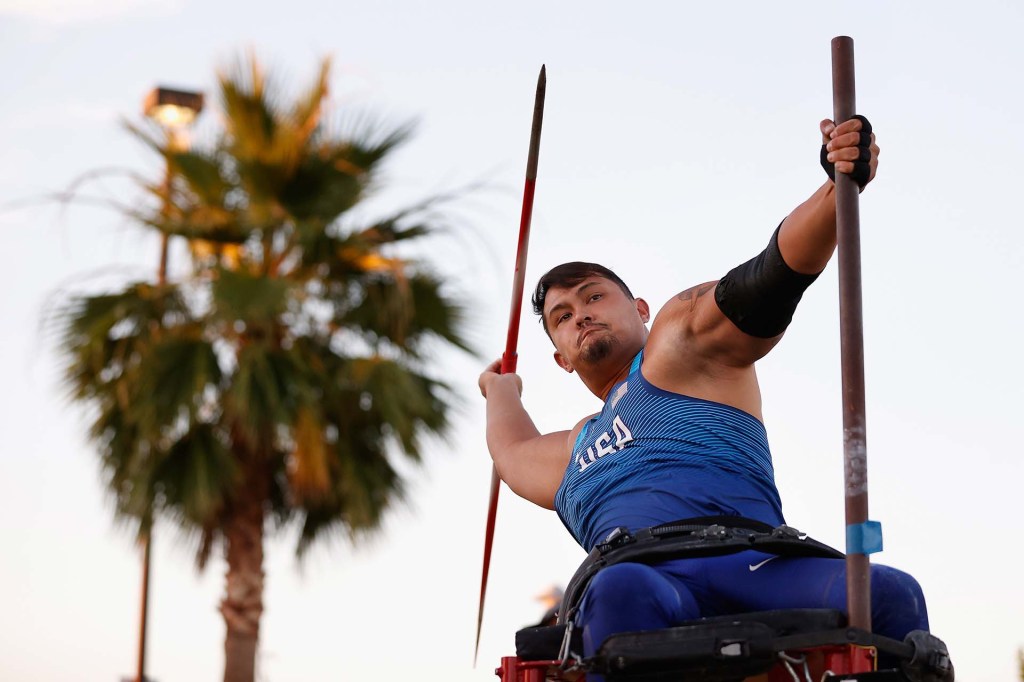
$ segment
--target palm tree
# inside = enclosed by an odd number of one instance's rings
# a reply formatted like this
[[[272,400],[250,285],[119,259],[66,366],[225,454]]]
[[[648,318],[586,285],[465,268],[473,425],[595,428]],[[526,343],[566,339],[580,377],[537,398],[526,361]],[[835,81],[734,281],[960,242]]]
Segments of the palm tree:
[[[323,534],[340,531],[352,539],[378,528],[385,511],[402,496],[403,482],[394,465],[396,455],[419,461],[424,434],[444,434],[453,395],[430,371],[430,352],[446,345],[468,350],[460,329],[461,309],[423,262],[399,256],[395,251],[436,231],[439,222],[429,202],[362,225],[352,225],[352,211],[372,187],[382,162],[409,135],[408,127],[386,131],[364,123],[348,136],[331,134],[321,120],[329,76],[329,60],[323,62],[313,86],[292,102],[283,101],[253,57],[218,78],[225,126],[210,146],[182,151],[136,127],[131,130],[166,159],[170,181],[145,185],[143,207],[127,211],[139,224],[190,244],[191,273],[164,283],[133,282],[116,292],[73,297],[59,313],[66,377],[72,398],[89,408],[91,431],[117,511],[145,536],[155,517],[169,518],[198,540],[197,561],[201,569],[215,548],[223,547],[228,567],[221,609],[226,626],[225,682],[253,681],[264,587],[263,548],[265,531],[297,524],[299,556]]]

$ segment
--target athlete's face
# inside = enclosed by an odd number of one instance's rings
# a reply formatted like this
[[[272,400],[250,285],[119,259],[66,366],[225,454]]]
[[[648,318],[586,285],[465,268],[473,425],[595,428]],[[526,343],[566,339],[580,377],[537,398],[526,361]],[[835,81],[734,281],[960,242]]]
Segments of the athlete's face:
[[[570,288],[550,288],[545,299],[545,324],[556,348],[555,359],[566,371],[597,366],[607,360],[617,361],[630,358],[642,349],[647,333],[645,324],[649,319],[649,309],[644,299],[630,299],[615,282],[595,275]]]

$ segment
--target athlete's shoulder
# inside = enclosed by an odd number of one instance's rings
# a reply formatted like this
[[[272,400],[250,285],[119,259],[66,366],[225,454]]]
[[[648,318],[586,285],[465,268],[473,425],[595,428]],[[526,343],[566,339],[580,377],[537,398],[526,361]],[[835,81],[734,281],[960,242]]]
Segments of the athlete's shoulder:
[[[673,335],[694,333],[707,324],[709,317],[713,320],[720,316],[714,293],[719,281],[715,280],[693,286],[678,293],[663,305],[654,320],[651,331],[652,335],[668,333]]]
[[[576,442],[580,435],[583,431],[587,424],[596,419],[600,413],[595,413],[582,418],[570,431],[567,440],[567,446],[570,453],[573,450]]]

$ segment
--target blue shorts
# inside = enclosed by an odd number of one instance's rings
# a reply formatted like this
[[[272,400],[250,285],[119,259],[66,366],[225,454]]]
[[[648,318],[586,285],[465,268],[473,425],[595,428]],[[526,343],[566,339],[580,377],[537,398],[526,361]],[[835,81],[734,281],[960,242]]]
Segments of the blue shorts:
[[[603,569],[593,578],[581,602],[575,623],[582,628],[585,656],[592,656],[609,635],[621,632],[666,628],[697,618],[766,610],[794,608],[829,608],[846,612],[845,561],[841,559],[784,557],[752,551],[725,556],[678,559],[650,566],[636,563],[621,563]],[[922,591],[916,580],[908,574],[883,565],[871,565],[872,631],[901,641],[910,630],[928,630],[927,611]]]

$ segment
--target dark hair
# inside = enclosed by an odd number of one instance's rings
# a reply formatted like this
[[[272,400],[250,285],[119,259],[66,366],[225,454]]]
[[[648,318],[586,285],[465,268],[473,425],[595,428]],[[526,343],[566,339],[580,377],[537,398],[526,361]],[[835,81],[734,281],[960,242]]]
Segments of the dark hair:
[[[531,300],[534,313],[540,317],[540,321],[547,334],[548,332],[543,312],[546,295],[550,288],[567,288],[572,287],[582,282],[587,278],[596,276],[604,278],[615,283],[631,300],[635,298],[625,283],[611,270],[601,265],[587,262],[570,262],[555,267],[542,276],[538,282]]]

